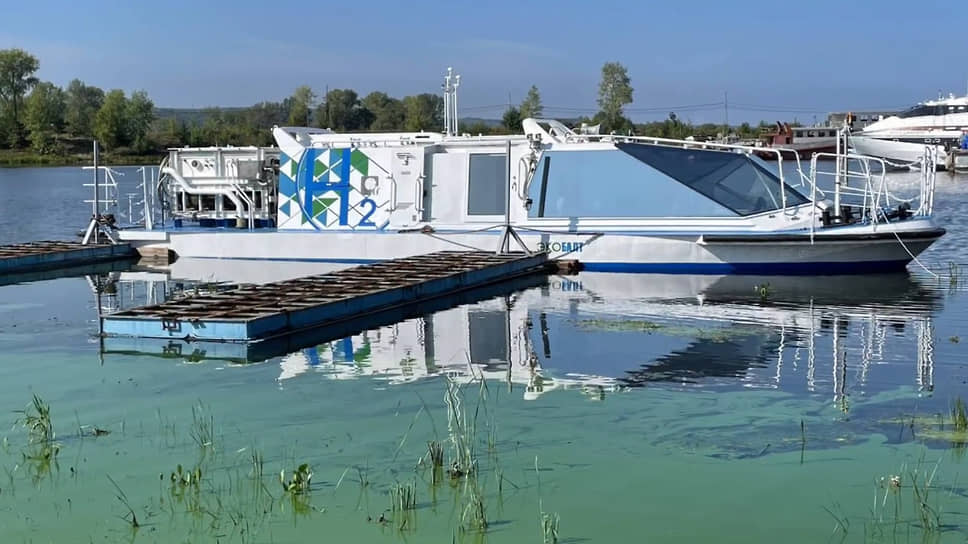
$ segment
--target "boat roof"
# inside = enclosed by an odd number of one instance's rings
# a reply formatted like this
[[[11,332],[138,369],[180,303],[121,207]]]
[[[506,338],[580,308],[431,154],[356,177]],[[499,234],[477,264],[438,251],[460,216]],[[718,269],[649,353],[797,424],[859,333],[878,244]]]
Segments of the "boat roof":
[[[953,94],[949,94],[948,97],[939,97],[938,99],[926,101],[918,104],[921,105],[927,105],[931,106],[942,105],[968,105],[968,95],[958,97]]]

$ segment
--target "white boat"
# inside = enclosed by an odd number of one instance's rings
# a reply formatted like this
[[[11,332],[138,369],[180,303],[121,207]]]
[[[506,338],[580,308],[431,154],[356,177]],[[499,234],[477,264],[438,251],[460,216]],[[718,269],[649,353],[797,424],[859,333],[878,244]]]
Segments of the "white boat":
[[[850,144],[856,153],[883,158],[897,166],[914,165],[923,159],[925,146],[929,146],[936,150],[936,167],[945,168],[948,151],[957,148],[964,131],[968,130],[968,96],[958,97],[949,94],[949,97],[921,103],[899,114],[887,117],[867,126],[861,131],[851,135]]]
[[[797,165],[797,180],[784,174],[782,149],[773,149],[772,167],[754,154],[765,148],[665,139],[576,133],[555,120],[526,119],[522,136],[478,136],[437,133],[336,134],[323,129],[273,128],[278,148],[174,148],[160,169],[159,190],[166,204],[165,216],[150,229],[123,230],[120,236],[145,254],[174,252],[178,257],[315,261],[343,264],[378,261],[441,250],[466,249],[547,251],[554,258],[578,259],[587,270],[622,272],[785,274],[856,273],[900,269],[946,232],[933,220],[934,168],[924,168],[917,194],[900,196],[889,192],[877,159],[852,156],[853,170],[832,171],[814,160],[808,175]],[[508,224],[518,238],[506,236]]]

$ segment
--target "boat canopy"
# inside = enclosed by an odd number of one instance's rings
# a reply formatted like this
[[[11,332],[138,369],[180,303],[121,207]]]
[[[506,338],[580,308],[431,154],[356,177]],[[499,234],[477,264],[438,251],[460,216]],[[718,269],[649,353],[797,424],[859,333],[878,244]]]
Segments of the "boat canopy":
[[[787,206],[801,205],[810,201],[788,185],[783,190],[780,179],[756,157],[737,152],[633,143],[617,143],[613,150],[548,150],[543,153],[529,187],[529,196],[532,201],[529,218],[594,217],[730,217],[752,215],[782,208],[785,196]]]

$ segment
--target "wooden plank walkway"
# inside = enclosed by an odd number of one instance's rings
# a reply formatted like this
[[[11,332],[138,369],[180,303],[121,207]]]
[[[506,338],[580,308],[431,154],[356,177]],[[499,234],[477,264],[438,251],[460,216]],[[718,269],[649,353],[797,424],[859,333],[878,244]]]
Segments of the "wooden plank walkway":
[[[291,333],[449,294],[553,268],[544,253],[529,256],[522,253],[500,255],[489,252],[444,251],[413,257],[397,259],[346,269],[332,273],[254,286],[244,286],[214,294],[201,295],[111,314],[102,319],[103,333],[108,336],[128,336],[154,338],[175,338],[238,342],[247,342]]]
[[[0,245],[0,274],[20,273],[63,268],[111,261],[136,257],[136,252],[128,243],[116,244],[83,245],[77,242],[40,241],[20,244]]]

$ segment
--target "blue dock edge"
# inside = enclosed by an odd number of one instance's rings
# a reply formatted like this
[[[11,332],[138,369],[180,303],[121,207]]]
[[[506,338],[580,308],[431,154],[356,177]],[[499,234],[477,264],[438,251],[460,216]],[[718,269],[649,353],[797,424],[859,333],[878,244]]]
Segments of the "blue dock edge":
[[[46,250],[39,245],[35,251],[27,250],[20,255],[0,257],[0,274],[5,275],[9,274],[58,269],[137,257],[137,251],[127,243],[96,245],[88,245],[61,243]],[[30,247],[30,243],[18,248]],[[1,250],[12,246],[4,246]]]
[[[151,338],[191,339],[230,342],[249,342],[299,331],[445,295],[514,278],[544,270],[549,264],[546,252],[528,256],[524,255],[464,271],[448,272],[443,276],[409,283],[405,285],[361,293],[300,308],[287,308],[283,300],[275,302],[277,309],[271,313],[254,316],[195,318],[176,319],[126,312],[105,316],[102,321],[102,333],[107,336],[129,336]],[[442,259],[441,270],[446,271],[446,259]],[[366,266],[349,270],[366,270]],[[319,280],[325,283],[325,275]]]

